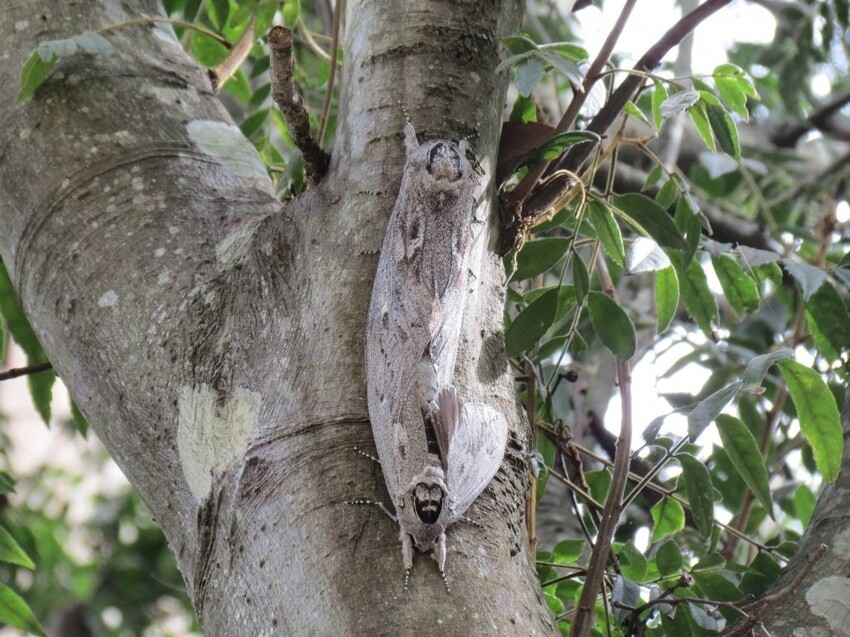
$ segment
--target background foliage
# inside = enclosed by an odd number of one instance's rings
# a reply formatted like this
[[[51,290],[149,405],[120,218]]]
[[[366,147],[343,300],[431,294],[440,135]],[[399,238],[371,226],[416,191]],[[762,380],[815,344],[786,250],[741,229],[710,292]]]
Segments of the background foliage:
[[[512,76],[497,177],[504,204],[528,173],[574,149],[593,146],[587,162],[567,175],[550,172],[547,184],[562,180],[561,196],[525,219],[504,257],[510,283],[505,318],[505,345],[537,444],[528,461],[535,475],[536,501],[560,492],[564,506],[575,510],[574,535],[539,538],[539,575],[546,599],[566,635],[573,621],[600,515],[612,484],[614,437],[601,424],[606,414],[583,409],[577,399],[586,383],[607,384],[610,397],[618,393],[613,378],[593,372],[622,361],[665,361],[659,380],[678,377],[679,392],[665,394],[670,410],[657,413],[631,452],[623,515],[611,548],[616,559],[593,612],[596,635],[717,635],[774,581],[810,521],[820,483],[837,478],[844,440],[838,414],[843,403],[850,343],[847,175],[849,135],[842,110],[847,101],[848,2],[844,1],[757,2],[772,11],[777,30],[772,44],[739,43],[710,75],[681,74],[674,59],[642,77],[642,89],[603,136],[583,131],[627,72],[616,52],[569,133],[554,134],[554,125],[578,94],[590,61],[577,21],[556,2],[530,2],[523,32],[506,40],[498,71]],[[0,620],[33,633],[110,635],[167,634],[161,619],[190,614],[190,605],[161,534],[142,503],[128,490],[93,494],[93,514],[82,523],[67,521],[68,502],[57,496],[57,483],[75,484],[108,462],[102,453],[93,454],[75,471],[46,467],[35,475],[15,476],[9,471],[14,450],[5,440],[0,477]],[[305,188],[305,172],[279,111],[272,105],[266,32],[274,20],[295,31],[296,79],[315,129],[333,139],[337,95],[331,83],[333,13],[330,1],[165,0],[166,21],[118,25],[39,46],[22,70],[20,100],[29,99],[63,55],[110,55],[109,31],[120,28],[170,28],[201,65],[215,70],[243,37],[257,37],[241,67],[223,84],[222,99],[264,160],[284,199]],[[0,272],[0,307],[5,331],[37,366],[47,360],[14,297],[7,273]],[[50,423],[53,372],[29,375],[33,404]],[[75,409],[68,425],[85,438],[89,427]],[[528,513],[532,536],[538,525],[533,506]],[[645,412],[640,396],[634,396],[635,415]],[[619,376],[620,390],[629,393],[628,376]]]

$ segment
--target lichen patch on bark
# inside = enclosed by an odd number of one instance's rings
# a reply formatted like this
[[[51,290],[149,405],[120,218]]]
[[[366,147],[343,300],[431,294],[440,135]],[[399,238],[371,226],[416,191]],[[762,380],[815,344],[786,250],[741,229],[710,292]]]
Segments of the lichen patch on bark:
[[[193,494],[198,500],[202,500],[210,490],[212,474],[234,467],[246,452],[255,424],[261,400],[259,394],[243,388],[235,388],[228,399],[222,401],[219,393],[205,383],[199,386],[185,386],[181,389],[178,401],[179,415],[177,437],[179,457],[184,476]]]
[[[201,151],[212,157],[235,176],[256,179],[258,187],[269,182],[268,176],[262,160],[254,147],[245,137],[237,126],[218,121],[204,120],[192,120],[187,125],[187,131],[190,137]]]
[[[815,615],[824,618],[832,630],[835,637],[850,637],[850,578],[838,576],[830,576],[821,579],[814,583],[806,592],[806,601],[809,605],[811,612]]]

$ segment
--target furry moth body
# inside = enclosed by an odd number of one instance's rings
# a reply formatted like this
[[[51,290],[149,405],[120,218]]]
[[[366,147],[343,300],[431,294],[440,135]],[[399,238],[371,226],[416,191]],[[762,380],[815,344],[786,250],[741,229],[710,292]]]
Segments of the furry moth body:
[[[413,549],[431,553],[444,576],[446,552],[446,528],[460,518],[491,480],[502,461],[507,438],[507,424],[504,416],[485,403],[461,401],[453,381],[467,293],[467,263],[472,245],[472,221],[478,178],[466,158],[467,142],[454,143],[439,140],[419,144],[409,121],[405,128],[406,161],[401,187],[387,228],[373,290],[368,323],[366,355],[368,407],[379,459],[398,522],[406,576],[412,567]]]

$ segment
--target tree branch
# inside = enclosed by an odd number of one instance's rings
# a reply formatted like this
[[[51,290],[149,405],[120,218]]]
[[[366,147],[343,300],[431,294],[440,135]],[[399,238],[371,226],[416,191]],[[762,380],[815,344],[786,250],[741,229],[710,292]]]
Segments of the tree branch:
[[[290,30],[281,26],[276,26],[271,29],[268,38],[270,49],[270,71],[273,99],[280,109],[288,128],[294,144],[301,151],[305,164],[307,175],[311,182],[318,183],[327,170],[329,157],[312,136],[308,116],[300,96],[296,91],[293,78],[293,36]]]
[[[0,381],[8,380],[24,376],[38,373],[52,369],[52,364],[48,362],[42,363],[19,368],[13,368],[0,373]]]

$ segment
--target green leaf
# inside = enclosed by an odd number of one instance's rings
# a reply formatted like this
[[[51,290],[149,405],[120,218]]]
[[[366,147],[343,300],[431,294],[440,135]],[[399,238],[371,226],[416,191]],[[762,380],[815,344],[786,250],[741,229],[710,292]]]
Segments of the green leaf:
[[[290,29],[294,29],[301,15],[301,0],[286,0],[286,1],[282,9],[282,14],[284,25]]]
[[[47,357],[40,345],[37,338],[19,305],[7,271],[4,266],[0,263],[0,314],[7,330],[18,345],[23,349],[27,356],[27,361],[29,365],[47,362]],[[34,402],[39,412],[49,425],[51,389],[55,378],[53,370],[30,375],[28,380]]]
[[[502,42],[511,53],[515,55],[534,51],[539,47],[532,39],[525,35],[520,35],[518,36],[509,36],[502,38]],[[496,72],[499,72],[498,67]]]
[[[850,315],[840,295],[830,283],[826,282],[810,297],[806,303],[807,324],[814,337],[816,345],[821,354],[831,362],[838,360],[844,352],[850,350]]]
[[[808,527],[815,508],[816,500],[814,495],[811,490],[805,484],[801,484],[795,492],[793,498],[795,513],[802,523],[804,528]]]
[[[560,564],[571,564],[575,563],[585,550],[586,544],[585,540],[564,540],[555,545],[553,552],[553,561]]]
[[[652,124],[651,123],[640,109],[631,101],[627,101],[623,108],[623,112],[632,117],[652,128]]]
[[[585,478],[590,490],[590,494],[598,504],[605,502],[612,480],[612,475],[610,471],[606,469],[586,471]]]
[[[11,475],[4,471],[0,471],[0,495],[4,495],[15,492],[15,480],[11,476]]]
[[[630,319],[623,309],[612,299],[602,292],[590,292],[588,296],[587,305],[589,315],[595,331],[604,345],[622,360],[629,360],[635,352],[636,344],[635,329]]]
[[[730,602],[739,600],[744,596],[735,584],[715,570],[699,570],[692,573],[697,584],[706,598],[718,601],[725,601]]]
[[[833,395],[819,373],[814,370],[792,360],[783,360],[778,363],[796,409],[802,433],[812,448],[817,468],[828,482],[834,482],[839,476],[844,445],[843,434],[838,408]]]
[[[516,67],[515,74],[515,81],[517,89],[520,95],[525,97],[529,97],[538,83],[543,77],[545,70],[543,63],[536,57],[532,56],[522,62]]]
[[[668,99],[668,93],[663,83],[659,81],[655,81],[653,91],[651,95],[651,109],[654,126],[656,130],[660,129],[663,119],[660,107]]]
[[[528,123],[537,121],[537,110],[533,100],[529,98],[518,95],[511,112],[509,119],[510,122]]]
[[[650,512],[652,515],[652,544],[659,542],[669,535],[680,532],[685,526],[685,511],[680,504],[672,498],[664,497],[661,501],[654,504]]]
[[[658,110],[662,119],[667,119],[687,110],[696,104],[700,99],[700,92],[692,90],[685,90],[674,94],[661,103]]]
[[[580,143],[599,143],[600,139],[599,135],[591,131],[572,131],[555,135],[545,142],[541,147],[522,157],[517,166],[514,170],[533,164],[552,161],[562,155],[566,149]]]
[[[270,115],[270,109],[263,109],[247,117],[240,125],[240,129],[247,138],[252,139],[257,135],[263,132],[264,126],[268,120]]]
[[[57,61],[57,57],[51,52],[47,58],[43,57],[39,50],[32,52],[26,61],[21,70],[19,82],[20,86],[16,100],[20,103],[30,97],[41,84],[46,80]]]
[[[215,27],[220,31],[226,25],[230,6],[229,0],[206,0],[207,13]]]
[[[660,334],[669,327],[677,311],[679,299],[679,284],[677,275],[675,270],[672,266],[661,270],[656,273],[655,288],[657,312],[657,333]]]
[[[548,63],[556,70],[565,76],[570,82],[574,86],[581,88],[584,81],[584,77],[578,65],[573,60],[565,58],[562,54],[554,50],[547,50],[542,47],[539,47],[537,54],[540,59]]]
[[[656,564],[661,575],[665,577],[679,573],[683,564],[683,559],[680,548],[676,542],[668,540],[658,548],[655,556]],[[684,513],[680,505],[677,504],[682,512],[682,523],[684,523]]]
[[[534,346],[545,333],[553,323],[558,307],[559,294],[557,287],[549,290],[523,310],[511,323],[505,334],[505,345],[507,356],[514,357]]]
[[[754,357],[749,361],[742,377],[743,389],[747,391],[751,391],[760,387],[769,368],[779,361],[793,357],[793,351],[789,348],[782,348],[771,353]]]
[[[0,561],[18,565],[32,570],[36,567],[32,561],[19,545],[11,534],[4,528],[0,525]]]
[[[202,66],[210,68],[215,66],[227,57],[228,49],[221,42],[201,32],[193,31],[191,37],[191,51]]]
[[[255,24],[255,33],[260,34],[266,34],[271,27],[275,15],[279,6],[279,0],[262,0],[259,5],[257,10]]]
[[[665,269],[671,265],[670,259],[654,240],[643,236],[638,236],[632,243],[626,255],[625,264],[625,271],[629,274],[637,274],[641,273],[654,272]]]
[[[589,219],[594,228],[602,246],[608,256],[613,262],[622,267],[624,263],[624,247],[621,232],[612,212],[605,204],[597,200],[591,200],[587,205],[586,211]]]
[[[636,226],[662,246],[687,251],[688,245],[673,220],[662,207],[653,200],[639,193],[630,193],[613,198],[616,212],[622,216],[630,223]]]
[[[700,104],[695,107],[688,110],[689,115],[697,131],[708,149],[713,152],[716,152],[716,146],[711,131],[711,126],[705,110],[705,105]]]
[[[692,260],[683,274],[679,272],[680,291],[682,300],[688,312],[700,328],[706,335],[711,336],[713,327],[719,322],[718,310],[715,298],[708,286],[707,277],[703,268],[697,260]]]
[[[786,258],[781,261],[785,269],[799,285],[804,300],[808,301],[820,288],[827,280],[826,273],[821,269],[804,262]]]
[[[720,150],[739,162],[741,161],[741,154],[737,131],[734,121],[723,107],[712,104],[708,104],[706,107],[709,123]]]
[[[714,519],[713,488],[710,474],[704,464],[692,455],[684,453],[680,453],[675,456],[682,468],[683,472],[679,480],[679,485],[684,485],[693,518],[701,534],[706,537],[710,535]]]
[[[590,280],[588,271],[583,261],[577,253],[573,253],[572,264],[572,271],[574,291],[578,302],[582,302],[589,290],[590,286]]]
[[[4,585],[0,583],[0,622],[4,623],[12,627],[20,629],[36,635],[40,637],[46,637],[46,634],[25,602],[13,591]]]
[[[243,69],[239,68],[226,82],[223,86],[223,89],[243,103],[248,103],[252,95],[252,91],[247,77]]]
[[[728,456],[740,475],[756,496],[759,502],[772,518],[773,516],[773,505],[769,485],[769,479],[767,470],[757,442],[747,426],[739,419],[726,414],[719,414],[716,419],[717,428],[724,448]]]
[[[539,45],[537,48],[538,51],[556,51],[564,57],[577,62],[584,62],[589,56],[587,49],[569,42],[556,42]]]
[[[71,401],[71,409],[72,419],[77,430],[84,439],[86,438],[89,430],[89,423],[77,406],[76,402]]]
[[[694,443],[707,426],[713,422],[726,406],[737,394],[742,389],[743,385],[742,381],[737,381],[712,394],[707,397],[698,403],[694,409],[688,415],[688,428],[690,441]]]
[[[647,570],[647,560],[640,550],[638,550],[633,541],[630,540],[621,546],[617,554],[620,559],[620,563],[623,575],[629,579],[638,582],[642,581],[645,578]]]
[[[517,257],[517,268],[511,277],[510,281],[518,281],[534,277],[550,269],[563,258],[570,244],[569,239],[562,237],[551,237],[525,242]],[[505,268],[509,271],[511,264],[510,254],[505,260]]]
[[[738,316],[742,317],[757,310],[759,305],[759,294],[757,284],[731,256],[724,254],[719,254],[712,257],[712,264],[727,300]]]

